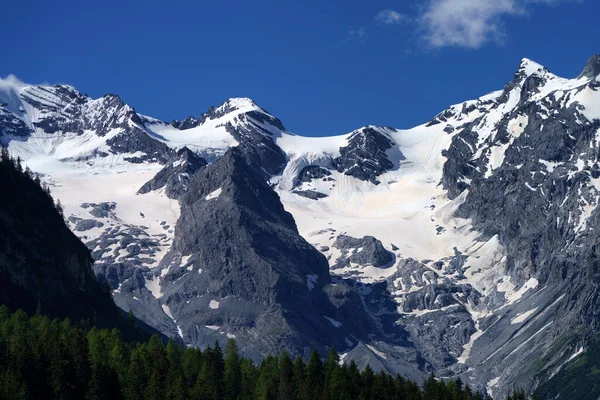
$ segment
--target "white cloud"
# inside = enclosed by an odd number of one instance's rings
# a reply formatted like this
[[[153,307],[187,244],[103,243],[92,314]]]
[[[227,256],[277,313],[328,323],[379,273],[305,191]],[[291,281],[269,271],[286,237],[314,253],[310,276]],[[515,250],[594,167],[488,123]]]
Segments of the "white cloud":
[[[408,20],[408,17],[394,10],[383,10],[376,15],[375,20],[380,24],[388,25],[399,24]]]
[[[431,0],[419,20],[426,41],[431,47],[438,48],[448,46],[456,46],[472,48],[479,48],[486,42],[490,40],[497,40],[503,36],[500,20],[501,16],[517,14],[521,12],[515,0]]]
[[[490,41],[501,42],[505,34],[502,25],[503,18],[508,16],[523,15],[528,11],[528,5],[535,4],[553,5],[562,2],[571,1],[580,2],[584,0],[429,0],[426,4],[418,18],[418,24],[423,37],[426,43],[433,48],[438,48],[450,46],[471,48],[476,49]]]

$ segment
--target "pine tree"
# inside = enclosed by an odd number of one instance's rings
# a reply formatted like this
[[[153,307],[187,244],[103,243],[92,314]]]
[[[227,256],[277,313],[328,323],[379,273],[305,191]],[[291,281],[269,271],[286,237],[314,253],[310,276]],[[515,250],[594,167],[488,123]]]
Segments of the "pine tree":
[[[254,399],[255,384],[258,378],[258,373],[256,368],[251,360],[247,359],[243,359],[240,366],[241,374],[241,386],[239,398],[241,400],[247,400]]]
[[[277,357],[268,356],[263,359],[260,368],[260,373],[256,385],[256,398],[260,400],[276,400],[278,397],[279,381],[279,370]]]
[[[166,353],[169,365],[169,369],[173,371],[177,369],[181,362],[181,350],[179,346],[170,338],[166,347]]]
[[[375,379],[373,370],[371,369],[370,365],[367,365],[361,374],[361,393],[360,397],[364,399],[369,399],[373,391],[373,384]]]
[[[16,160],[15,166],[18,173],[21,174],[23,173],[22,161],[19,155]]]
[[[86,400],[118,400],[122,398],[122,391],[116,373],[104,364],[100,364],[92,368],[92,374],[86,396]]]
[[[323,400],[327,400],[331,398],[334,394],[330,387],[332,375],[336,368],[339,368],[339,356],[335,349],[332,346],[329,350],[328,355],[325,362],[324,369],[324,380],[323,397],[322,395]]]
[[[204,364],[190,393],[190,398],[193,400],[218,400],[219,398],[212,383],[211,367],[210,367],[209,363],[204,363]]]
[[[145,385],[145,370],[138,350],[134,349],[131,353],[129,367],[128,367],[125,397],[128,400],[143,400],[143,393],[142,389]]]
[[[293,365],[291,360],[287,353],[283,351],[279,359],[279,377],[278,400],[293,400],[294,396],[293,395],[294,392],[293,387]]]
[[[14,367],[10,367],[5,371],[0,370],[0,399],[13,400],[24,400],[29,398],[24,382],[23,376]]]
[[[227,400],[236,400],[240,393],[242,376],[241,375],[240,359],[237,346],[233,339],[229,339],[226,346],[225,351],[224,381],[224,398]]]
[[[210,361],[211,381],[214,386],[214,389],[216,398],[221,399],[223,396],[223,378],[225,366],[224,367],[223,353],[217,340],[213,349],[208,353],[210,357]]]
[[[360,393],[361,382],[361,378],[359,370],[354,360],[351,360],[350,364],[349,364],[346,376],[347,388],[347,392],[350,398],[358,398]]]
[[[187,395],[183,376],[181,374],[175,375],[173,379],[169,380],[169,386],[167,399],[171,400],[183,400],[187,399]]]
[[[434,374],[432,373],[424,383],[423,388],[423,396],[424,400],[428,400],[429,399],[433,400],[440,397],[440,391],[438,382],[436,379]]]
[[[145,389],[144,394],[144,400],[161,400],[165,399],[165,390],[164,381],[161,373],[159,369],[155,368],[152,373],[149,381]]]
[[[297,356],[294,361],[293,367],[292,382],[292,386],[294,398],[298,399],[302,399],[303,384],[304,380],[305,368],[304,362],[300,356]]]
[[[332,400],[342,400],[348,398],[347,391],[348,393],[347,376],[347,369],[346,365],[342,365],[344,366],[334,368],[330,375],[327,385],[328,389],[328,398]]]
[[[305,372],[305,376],[302,393],[305,399],[316,399],[320,397],[323,390],[323,367],[321,359],[316,350],[313,350],[308,361]]]
[[[6,165],[7,164],[10,162],[10,157],[7,146],[3,145],[2,146],[0,150],[0,161],[1,163]]]
[[[202,352],[198,349],[193,348],[189,348],[182,354],[182,372],[184,376],[186,383],[187,387],[192,387],[194,384],[201,370],[202,366]]]
[[[64,219],[64,210],[61,203],[59,199],[57,199],[56,202],[55,207],[60,216]]]

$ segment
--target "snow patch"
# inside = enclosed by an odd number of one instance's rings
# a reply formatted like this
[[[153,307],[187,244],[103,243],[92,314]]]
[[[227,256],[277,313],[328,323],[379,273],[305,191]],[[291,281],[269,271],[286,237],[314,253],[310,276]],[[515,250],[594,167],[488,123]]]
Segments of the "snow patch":
[[[496,377],[488,382],[486,386],[488,394],[491,396],[493,396],[493,389],[498,386],[499,380],[500,382],[500,377]]]
[[[161,298],[163,294],[161,291],[160,286],[160,277],[154,277],[154,279],[150,280],[149,279],[145,279],[145,285],[146,287],[156,299]]]
[[[517,314],[515,317],[510,320],[511,324],[519,324],[524,322],[529,319],[530,316],[535,313],[538,308],[539,307],[537,307],[533,309],[522,313]]]
[[[368,344],[366,345],[369,350],[370,350],[375,354],[381,358],[387,360],[387,355],[384,353],[378,350],[374,347],[371,345]]]
[[[331,324],[333,326],[336,328],[340,328],[342,325],[342,323],[326,316],[323,317],[328,320]]]
[[[175,320],[168,305],[163,304],[161,307],[165,313],[170,318],[174,321],[176,321]]]
[[[309,290],[312,291],[317,283],[318,279],[318,275],[307,275],[306,278],[307,279],[306,283]]]
[[[222,188],[219,188],[209,194],[205,197],[205,200],[210,200],[217,199],[220,195],[222,192]]]
[[[566,361],[569,362],[576,358],[584,352],[584,349],[582,345],[572,356],[571,354],[570,358]]]

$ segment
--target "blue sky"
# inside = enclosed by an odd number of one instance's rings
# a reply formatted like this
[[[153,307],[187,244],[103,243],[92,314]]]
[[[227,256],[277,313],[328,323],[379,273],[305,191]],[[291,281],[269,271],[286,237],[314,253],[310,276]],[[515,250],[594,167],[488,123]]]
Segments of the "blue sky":
[[[139,112],[169,121],[199,114],[231,97],[249,97],[281,119],[289,130],[304,135],[318,136],[344,133],[370,123],[405,128],[423,123],[448,106],[499,89],[510,80],[522,56],[534,59],[561,76],[574,77],[582,70],[588,57],[599,52],[596,27],[600,4],[595,0],[478,0],[365,1],[351,0],[177,1],[134,0],[76,1],[32,1],[22,2],[12,1],[2,5],[0,77],[13,74],[27,83],[69,83],[93,97],[115,92]]]

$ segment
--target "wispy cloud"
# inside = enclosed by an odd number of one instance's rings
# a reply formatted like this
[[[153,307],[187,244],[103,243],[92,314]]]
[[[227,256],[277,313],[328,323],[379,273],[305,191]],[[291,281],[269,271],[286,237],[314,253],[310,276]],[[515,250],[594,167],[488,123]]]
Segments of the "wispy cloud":
[[[345,38],[344,43],[349,44],[355,42],[353,43],[365,44],[367,40],[368,36],[367,32],[364,26],[361,26],[360,28],[354,29],[348,31],[346,39]]]
[[[530,6],[535,4],[554,5],[563,2],[580,2],[584,0],[430,0],[418,19],[420,30],[426,43],[433,48],[438,48],[450,46],[463,47],[476,49],[488,42],[502,43],[507,34],[503,27],[503,21],[506,16],[526,15],[530,10]]]
[[[448,46],[455,46],[473,48],[478,48],[488,41],[499,41],[505,36],[502,27],[502,16],[519,14],[523,12],[515,0],[431,0],[418,20],[424,40],[432,47],[437,48]]]
[[[458,47],[477,49],[490,42],[502,43],[508,35],[504,27],[504,23],[507,17],[527,15],[534,11],[534,6],[553,5],[568,2],[581,3],[585,0],[426,0],[422,6],[418,7],[416,15],[408,16],[393,10],[384,10],[378,13],[375,18],[378,24],[383,25],[398,24],[410,21],[415,23],[410,25],[416,27],[417,33],[429,48]]]
[[[400,24],[409,20],[407,16],[402,14],[397,11],[387,9],[389,10],[383,10],[378,13],[375,18],[378,24],[389,25]]]

